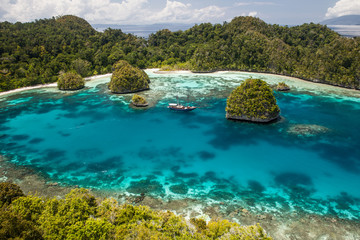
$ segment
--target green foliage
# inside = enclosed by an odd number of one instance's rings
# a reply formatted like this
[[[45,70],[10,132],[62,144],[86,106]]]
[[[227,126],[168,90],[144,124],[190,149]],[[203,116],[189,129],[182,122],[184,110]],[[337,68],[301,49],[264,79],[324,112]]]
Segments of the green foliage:
[[[85,87],[85,81],[79,74],[72,72],[68,72],[66,73],[60,74],[57,82],[58,88],[61,90],[77,90]]]
[[[6,182],[1,182],[0,185],[0,207],[5,204],[11,204],[12,202],[13,201],[18,198],[24,196],[23,192],[22,191],[18,185],[12,183]]]
[[[277,73],[330,84],[360,89],[360,59],[358,53],[360,49],[360,38],[349,38],[341,37],[336,33],[325,26],[317,24],[304,24],[300,26],[291,27],[267,24],[259,19],[251,17],[236,17],[230,23],[218,24],[213,25],[209,23],[197,25],[185,31],[172,32],[166,31],[160,31],[150,36],[148,41],[149,45],[149,50],[152,54],[150,60],[150,67],[164,67],[165,71],[176,65],[186,63],[189,70],[200,72],[206,72],[220,70],[238,70]]]
[[[4,207],[0,209],[0,239],[28,239],[39,240],[44,239],[37,225],[32,221],[27,220],[17,213],[8,209]]]
[[[147,104],[147,102],[145,98],[137,94],[134,94],[131,101],[136,105],[142,105]]]
[[[59,73],[74,70],[84,77],[96,72],[100,74],[111,72],[112,65],[120,60],[125,60],[134,66],[142,68],[155,67],[170,70],[189,69],[194,71],[205,72],[220,70],[239,70],[274,73],[298,77],[313,81],[359,89],[360,85],[360,38],[348,38],[342,37],[325,26],[311,23],[293,27],[266,24],[258,18],[248,17],[236,17],[230,23],[218,24],[203,23],[195,26],[185,31],[172,32],[168,30],[162,30],[150,35],[148,40],[129,34],[125,34],[120,30],[108,29],[103,32],[97,32],[83,19],[68,15],[54,19],[44,19],[29,23],[18,23],[0,22],[0,91],[43,83],[55,82]]]
[[[108,239],[113,235],[114,227],[111,223],[104,219],[99,219],[89,218],[84,222],[77,222],[69,227],[67,235],[66,234],[66,239],[83,240],[93,240]]]
[[[252,121],[257,122],[267,122],[275,119],[279,116],[280,110],[277,104],[271,88],[267,84],[267,83],[259,79],[247,79],[238,87],[231,93],[227,100],[226,113],[227,111],[227,118],[231,118],[235,119]]]
[[[42,213],[43,209],[44,211],[45,204],[44,200],[38,197],[29,195],[31,196],[25,196],[18,198],[12,202],[11,206],[11,210],[16,213],[24,219],[27,220],[36,222],[39,218]]]
[[[40,228],[42,229],[44,238],[48,239],[69,238],[68,234],[73,235],[75,230],[74,229],[78,228],[80,232],[85,230],[83,224],[90,218],[95,216],[97,204],[94,196],[90,194],[88,190],[84,189],[73,189],[68,195],[67,193],[65,200],[60,200],[54,199],[47,201],[46,205],[38,222],[40,224]],[[102,225],[102,227],[107,228],[100,223],[99,229]]]
[[[109,84],[109,89],[114,93],[125,93],[136,92],[145,90],[149,89],[149,84],[150,80],[146,73],[142,70],[132,66],[128,62],[121,60],[115,63],[113,67],[114,71]]]
[[[63,199],[45,199],[33,196],[22,196],[0,209],[0,239],[81,239],[85,240],[100,239],[167,239],[187,240],[192,239],[206,240],[215,239],[230,239],[271,240],[259,225],[243,226],[224,220],[206,222],[201,219],[190,219],[195,228],[186,223],[185,219],[170,212],[154,211],[145,206],[119,205],[114,198],[106,199],[101,202],[92,195],[85,189],[74,189]]]
[[[87,76],[91,75],[91,63],[89,61],[81,59],[77,59],[72,62],[72,67],[77,73],[83,77],[87,77]]]

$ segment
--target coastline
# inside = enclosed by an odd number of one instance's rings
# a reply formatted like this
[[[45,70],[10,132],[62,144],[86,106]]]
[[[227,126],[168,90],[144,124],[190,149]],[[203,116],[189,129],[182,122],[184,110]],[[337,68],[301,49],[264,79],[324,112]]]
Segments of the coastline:
[[[159,74],[167,74],[165,73],[174,74],[184,73],[201,74],[206,74],[227,73],[243,73],[256,74],[273,76],[282,77],[290,79],[295,79],[306,82],[311,83],[330,86],[346,89],[358,91],[360,91],[360,89],[346,87],[334,84],[323,82],[320,80],[312,80],[294,76],[292,76],[284,74],[279,74],[270,72],[262,71],[257,71],[237,70],[221,70],[205,72],[201,72],[201,71],[197,72],[193,72],[189,70],[166,70],[164,71],[159,68],[154,68],[156,69],[147,69],[149,70],[153,70],[157,71],[152,73]]]
[[[225,218],[246,225],[258,222],[276,239],[314,239],[316,235],[319,239],[360,239],[360,225],[359,220],[351,220],[343,219],[333,216],[316,215],[312,213],[299,211],[287,212],[277,212],[263,213],[255,212],[235,201],[230,202],[218,202],[188,198],[178,199],[163,199],[159,196],[157,197],[147,196],[142,200],[138,202],[139,195],[128,194],[123,190],[103,190],[91,189],[96,196],[103,197],[113,197],[117,199],[120,204],[124,203],[146,205],[159,210],[170,210],[188,218],[192,217],[201,216],[207,219],[212,218]],[[22,167],[10,163],[8,165],[0,161],[0,172],[3,172],[0,181],[9,180],[19,184],[24,191],[28,193],[36,193],[41,196],[62,198],[70,189],[79,187],[75,185],[64,185],[60,183],[51,181],[48,177],[43,175],[35,169],[26,166]],[[92,76],[87,80],[99,79],[110,76],[111,74]],[[233,73],[226,71],[209,74],[214,74]],[[313,86],[314,83],[304,81],[305,84]],[[175,74],[187,73],[184,71],[176,71]],[[343,88],[328,86],[330,87],[342,90]],[[97,84],[97,80],[91,84],[93,85]],[[280,76],[271,74],[277,78]],[[330,238],[327,234],[332,234]],[[41,85],[36,88],[44,87]],[[3,168],[7,165],[8,169]],[[324,84],[318,87],[324,87]],[[234,72],[237,73],[245,73],[243,72]],[[349,92],[349,89],[344,90]],[[296,81],[300,80],[295,78]],[[291,77],[286,78],[293,79]]]
[[[307,89],[312,89],[317,88],[326,90],[330,91],[335,90],[354,93],[353,94],[360,98],[360,91],[356,89],[346,88],[344,87],[306,80],[299,78],[283,75],[271,73],[256,72],[242,71],[217,71],[209,73],[194,73],[188,70],[163,71],[158,68],[143,69],[156,75],[157,74],[165,75],[167,74],[171,75],[172,74],[185,74],[204,75],[223,74],[232,73],[247,74],[251,75],[252,74],[256,74],[275,77],[283,79],[297,82],[302,83],[303,86],[315,86],[312,88]],[[34,89],[47,88],[53,88],[57,86],[57,82],[54,83],[44,84],[19,88],[3,92],[0,92],[0,97],[6,96],[11,94]],[[111,77],[112,73],[106,73],[108,74],[96,75],[85,78],[85,81],[90,81],[99,79],[107,77]]]
[[[37,85],[33,86],[24,87],[11,90],[3,92],[0,92],[0,97],[3,96],[15,93],[18,93],[24,91],[43,88],[48,88],[57,87],[57,83],[55,81],[54,83],[44,84]],[[112,75],[111,73],[109,74],[96,75],[89,77],[85,78],[85,81],[89,81],[111,76]]]

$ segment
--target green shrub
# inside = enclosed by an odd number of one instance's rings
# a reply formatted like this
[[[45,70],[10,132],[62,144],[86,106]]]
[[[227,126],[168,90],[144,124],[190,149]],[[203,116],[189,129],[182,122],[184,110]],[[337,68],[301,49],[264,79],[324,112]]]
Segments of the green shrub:
[[[134,95],[132,98],[132,103],[136,105],[143,105],[147,104],[147,102],[145,98],[139,95],[135,94]]]
[[[248,121],[259,122],[268,122],[273,120],[279,117],[280,110],[276,102],[276,100],[273,94],[273,90],[269,87],[267,83],[259,79],[247,79],[238,87],[231,93],[227,100],[226,113],[227,111],[226,117],[230,119],[244,120]]]
[[[50,239],[58,239],[56,238],[66,239],[69,232],[73,230],[73,225],[79,226],[90,218],[96,214],[96,207],[97,205],[95,197],[91,195],[89,191],[85,189],[73,189],[70,193],[66,195],[65,200],[61,200],[53,199],[47,201],[45,208],[39,220],[44,237]]]
[[[11,210],[16,213],[24,219],[27,220],[37,222],[42,213],[43,210],[45,206],[45,201],[41,198],[34,196],[29,195],[31,196],[26,196],[20,197],[13,201],[11,205]]]
[[[3,182],[1,183],[0,184],[0,207],[4,204],[9,204],[14,200],[19,197],[24,196],[23,192],[22,191],[18,185],[11,183],[7,182]]]
[[[0,239],[82,239],[86,240],[99,239],[166,239],[188,240],[193,239],[206,240],[215,239],[272,240],[259,225],[244,226],[224,220],[212,221],[208,223],[202,219],[190,219],[191,224],[187,223],[184,218],[169,211],[155,211],[145,206],[119,205],[115,199],[106,199],[101,202],[97,199],[86,189],[74,189],[63,199],[45,199],[34,196],[23,196],[0,208]]]
[[[26,220],[22,216],[15,212],[4,207],[0,209],[0,239],[29,239],[39,240],[44,239],[40,231],[40,230],[34,222]]]
[[[63,90],[76,90],[84,88],[85,84],[85,80],[78,74],[73,72],[68,72],[59,75],[57,83],[58,87],[58,89]]]

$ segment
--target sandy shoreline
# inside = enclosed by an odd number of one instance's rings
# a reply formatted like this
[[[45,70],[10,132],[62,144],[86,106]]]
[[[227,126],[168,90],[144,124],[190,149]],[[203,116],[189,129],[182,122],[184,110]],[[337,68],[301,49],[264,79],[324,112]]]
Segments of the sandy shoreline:
[[[57,83],[55,82],[56,83],[43,84],[32,86],[31,86],[20,88],[15,89],[3,92],[0,92],[0,96],[4,96],[7,95],[24,91],[35,89],[57,87]],[[111,76],[113,74],[104,74],[102,75],[97,75],[85,78],[85,81],[89,81]]]
[[[158,68],[153,68],[151,69],[145,69],[145,71],[149,71],[153,74],[159,74],[163,75],[170,74],[207,74],[212,75],[228,73],[250,74],[256,74],[266,76],[270,76],[294,82],[298,82],[301,86],[308,86],[308,89],[322,89],[330,91],[334,90],[339,92],[341,91],[345,93],[351,93],[360,97],[360,91],[358,90],[346,88],[341,87],[322,83],[318,83],[304,80],[299,78],[281,75],[269,73],[263,73],[240,71],[220,71],[209,73],[194,73],[188,70],[166,71],[162,71]],[[11,94],[34,89],[57,87],[57,83],[51,83],[49,84],[43,84],[39,85],[20,88],[7,91],[3,92],[0,92],[0,97]],[[111,77],[112,73],[97,75],[85,78],[85,81],[90,81],[99,79],[107,77]]]

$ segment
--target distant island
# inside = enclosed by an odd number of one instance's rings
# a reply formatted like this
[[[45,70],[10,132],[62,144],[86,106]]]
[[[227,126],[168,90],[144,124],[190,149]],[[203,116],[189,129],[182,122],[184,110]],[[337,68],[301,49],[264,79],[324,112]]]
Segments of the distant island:
[[[360,25],[360,15],[344,15],[346,16],[341,16],[339,17],[326,20],[323,21],[319,24],[328,25]]]
[[[174,32],[164,29],[152,34],[146,39],[125,33],[119,29],[107,29],[103,32],[98,32],[85,20],[75,16],[68,15],[55,18],[38,20],[28,23],[20,23],[0,22],[0,28],[2,32],[0,46],[0,92],[23,87],[56,82],[60,72],[76,71],[82,77],[112,72],[112,65],[120,60],[125,60],[130,64],[141,69],[148,68],[179,69],[197,72],[212,72],[222,70],[260,72],[271,73],[295,77],[315,82],[355,89],[360,89],[360,61],[358,55],[360,47],[360,38],[350,38],[342,37],[324,25],[311,23],[292,27],[267,24],[258,18],[250,17],[236,17],[232,21],[221,24],[204,23],[195,25],[185,31],[178,31]]]

